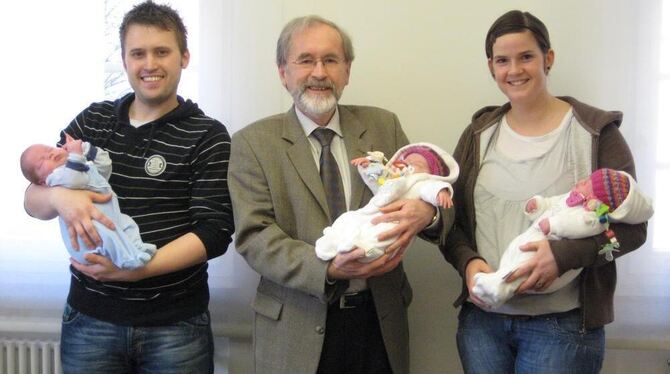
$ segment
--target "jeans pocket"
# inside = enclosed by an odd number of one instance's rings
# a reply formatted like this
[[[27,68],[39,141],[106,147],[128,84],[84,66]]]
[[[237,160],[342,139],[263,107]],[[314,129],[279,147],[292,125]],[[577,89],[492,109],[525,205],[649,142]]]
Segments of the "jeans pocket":
[[[559,344],[558,351],[562,352],[564,357],[562,361],[570,364],[568,371],[578,373],[597,373],[601,370],[605,349],[605,341],[604,328],[600,327],[592,329],[584,329],[582,323],[581,313],[579,311],[565,315],[548,317],[547,322],[552,330],[553,335],[552,339]]]
[[[189,326],[195,327],[198,328],[207,327],[211,324],[209,311],[207,311],[195,316],[179,322],[179,324],[183,324]]]
[[[554,330],[559,333],[574,334],[582,334],[582,328],[581,317],[577,314],[578,315],[561,316],[557,316],[547,317],[548,321]]]
[[[472,311],[473,307],[466,302],[464,302],[461,306],[460,310],[457,317],[459,322],[459,327],[463,325]]]
[[[62,323],[64,324],[68,324],[72,323],[80,316],[80,312],[79,312],[73,308],[67,303],[66,302],[64,309],[62,317]]]
[[[602,327],[591,329],[585,329],[584,330],[580,311],[576,311],[557,316],[547,317],[549,324],[557,334],[569,337],[576,342],[583,344],[599,346],[604,340],[604,330]]]

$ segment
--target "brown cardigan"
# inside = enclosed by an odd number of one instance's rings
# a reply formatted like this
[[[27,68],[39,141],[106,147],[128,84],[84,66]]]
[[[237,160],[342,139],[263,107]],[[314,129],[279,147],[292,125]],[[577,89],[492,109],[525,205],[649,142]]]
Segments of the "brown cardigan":
[[[480,166],[479,161],[481,132],[497,124],[502,116],[511,108],[508,103],[500,107],[485,107],[474,114],[472,122],[463,132],[454,153],[454,157],[460,166],[461,173],[454,186],[456,217],[454,225],[445,243],[440,244],[440,249],[446,260],[454,266],[464,279],[466,266],[472,259],[480,258],[475,241],[475,225],[474,189]],[[560,275],[570,269],[584,268],[580,276],[580,300],[584,328],[593,328],[602,326],[613,321],[613,297],[616,284],[616,270],[615,261],[608,262],[603,255],[598,255],[598,251],[608,240],[604,233],[587,239],[565,239],[550,241],[550,246],[556,260]],[[572,105],[577,121],[592,135],[592,170],[604,167],[625,171],[635,177],[634,162],[629,148],[618,128],[622,120],[622,112],[605,111],[589,106],[570,97],[559,97]],[[617,258],[640,247],[646,241],[646,223],[637,225],[617,224],[611,225],[620,243],[619,252],[613,253]],[[453,305],[460,306],[469,295],[463,281],[463,292]]]

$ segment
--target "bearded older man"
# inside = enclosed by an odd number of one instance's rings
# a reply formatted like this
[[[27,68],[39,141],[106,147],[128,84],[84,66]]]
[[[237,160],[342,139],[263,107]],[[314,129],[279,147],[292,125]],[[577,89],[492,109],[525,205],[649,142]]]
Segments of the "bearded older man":
[[[389,155],[408,143],[395,114],[378,108],[337,104],[350,77],[354,54],[350,37],[335,24],[318,16],[296,18],[284,27],[277,44],[277,65],[281,82],[293,98],[294,104],[288,112],[259,120],[236,133],[233,137],[229,172],[229,182],[237,231],[236,248],[261,277],[254,303],[254,364],[257,373],[407,373],[409,369],[409,338],[407,308],[412,298],[412,292],[401,263],[404,252],[415,235],[429,226],[430,236],[435,239],[445,237],[453,221],[453,210],[437,211],[425,202],[405,200],[387,206],[378,222],[393,221],[400,222],[396,228],[383,234],[380,239],[398,237],[383,256],[367,264],[357,260],[365,255],[361,249],[338,255],[330,261],[322,261],[315,256],[314,244],[324,229],[346,210],[364,206],[372,195],[347,161],[377,149]]]

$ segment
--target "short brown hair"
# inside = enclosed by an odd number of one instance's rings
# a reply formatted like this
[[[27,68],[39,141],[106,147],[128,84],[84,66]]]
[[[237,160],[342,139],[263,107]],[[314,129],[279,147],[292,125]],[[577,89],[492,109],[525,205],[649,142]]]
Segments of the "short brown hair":
[[[126,13],[119,29],[119,35],[123,55],[125,52],[125,40],[129,27],[134,24],[153,26],[168,31],[174,31],[181,55],[187,51],[187,30],[182,20],[177,11],[166,5],[160,5],[148,0],[133,7],[130,11]]]

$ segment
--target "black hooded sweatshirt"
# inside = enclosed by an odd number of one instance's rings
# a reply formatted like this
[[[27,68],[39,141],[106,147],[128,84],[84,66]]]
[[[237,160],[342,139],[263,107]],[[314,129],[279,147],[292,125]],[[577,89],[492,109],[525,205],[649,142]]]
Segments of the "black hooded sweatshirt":
[[[143,241],[160,247],[187,233],[194,233],[205,245],[208,259],[222,255],[229,245],[234,228],[232,209],[227,184],[228,161],[230,152],[230,137],[225,127],[219,122],[207,116],[192,102],[178,97],[179,106],[157,120],[135,127],[129,124],[128,111],[135,96],[131,93],[117,100],[94,103],[78,115],[62,133],[59,145],[64,145],[65,133],[108,151],[112,161],[112,174],[109,181],[118,198],[121,211],[134,219],[138,224]],[[70,267],[72,275],[68,303],[79,312],[107,322],[129,326],[152,326],[170,324],[206,312],[208,305],[207,262],[178,271],[134,282],[99,282]]]

